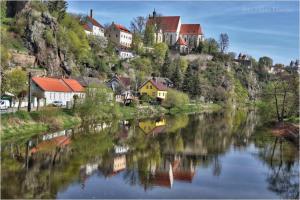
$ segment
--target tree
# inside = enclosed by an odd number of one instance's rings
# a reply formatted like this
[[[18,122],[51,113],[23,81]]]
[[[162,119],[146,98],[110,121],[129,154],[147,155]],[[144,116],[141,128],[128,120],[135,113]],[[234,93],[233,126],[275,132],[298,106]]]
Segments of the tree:
[[[168,54],[169,53],[166,53],[164,63],[161,68],[161,69],[160,73],[162,77],[172,78],[171,77],[172,73],[171,64],[171,59]]]
[[[268,108],[264,112],[269,112],[271,116],[275,115],[278,121],[282,122],[284,118],[288,117],[293,113],[297,115],[298,113],[294,110],[298,110],[299,102],[297,103],[295,102],[299,100],[298,95],[299,88],[298,87],[299,81],[299,77],[295,76],[285,73],[281,73],[276,75],[273,79],[269,81],[264,90],[263,96],[263,100]]]
[[[198,47],[197,48],[197,52],[201,54],[202,53],[204,52],[204,42],[202,41],[200,41]]]
[[[145,17],[141,16],[137,16],[139,17],[136,17],[132,20],[130,24],[130,28],[132,32],[139,35],[140,36],[142,36],[145,30],[146,22],[146,21]]]
[[[73,103],[74,101],[73,105],[73,109],[77,108],[76,107],[77,101],[79,97],[76,93],[74,96],[73,94]]]
[[[219,46],[216,40],[212,38],[209,38],[205,40],[204,43],[204,53],[213,54],[218,52],[218,48]]]
[[[154,45],[153,58],[154,56],[154,62],[161,67],[163,65],[165,57],[168,51],[168,46],[164,43],[158,43]]]
[[[154,26],[150,24],[149,23],[146,27],[144,35],[144,44],[147,46],[152,46],[154,43],[154,38],[155,34],[154,36],[155,31],[154,30]]]
[[[169,89],[167,92],[167,95],[166,100],[163,101],[162,104],[165,107],[169,109],[175,107],[180,108],[186,104],[190,103],[189,102],[189,98],[188,95],[184,93],[173,89]]]
[[[227,34],[228,33],[222,33],[220,34],[219,45],[221,53],[224,53],[229,46],[229,38]]]
[[[4,72],[4,73],[2,85],[2,91],[11,93],[16,97],[18,98],[19,102],[19,107],[26,94],[27,88],[27,77],[26,72],[19,68],[17,68]]]
[[[171,80],[173,81],[175,88],[180,89],[182,85],[183,77],[182,72],[179,65],[176,65],[175,69],[172,75]]]
[[[57,21],[59,21],[59,22],[64,18],[66,14],[67,6],[68,5],[66,1],[62,0],[50,0],[47,2],[47,6],[52,15],[56,16],[57,17]]]

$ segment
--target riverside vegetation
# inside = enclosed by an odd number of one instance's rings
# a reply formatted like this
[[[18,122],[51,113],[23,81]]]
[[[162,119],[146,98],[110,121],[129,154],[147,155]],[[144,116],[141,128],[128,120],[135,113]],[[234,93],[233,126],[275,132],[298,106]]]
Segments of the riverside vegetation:
[[[43,72],[46,69],[46,75],[93,76],[103,80],[111,78],[115,73],[131,77],[133,89],[146,80],[149,74],[166,77],[172,80],[175,85],[175,90],[169,91],[167,100],[160,106],[151,106],[146,103],[140,105],[138,102],[134,102],[128,107],[116,104],[108,97],[112,92],[102,86],[95,86],[96,95],[90,95],[87,89],[87,98],[72,111],[50,108],[45,108],[38,112],[26,113],[22,111],[12,114],[2,115],[2,128],[1,139],[7,139],[37,133],[53,129],[57,129],[82,123],[91,123],[106,122],[116,117],[127,118],[183,112],[193,112],[217,109],[221,107],[239,107],[243,105],[254,104],[258,106],[268,121],[299,120],[299,107],[297,63],[292,61],[290,65],[274,64],[271,58],[263,56],[257,60],[249,55],[250,66],[236,60],[236,53],[227,51],[229,44],[229,36],[225,33],[220,34],[220,42],[210,37],[203,41],[193,53],[196,57],[190,60],[188,56],[178,55],[171,51],[165,43],[154,44],[153,29],[146,27],[146,17],[139,16],[131,21],[131,30],[133,34],[133,51],[138,55],[130,60],[120,60],[115,52],[115,45],[104,38],[86,35],[80,22],[83,16],[67,13],[67,1],[48,1],[44,2],[32,1],[15,2],[7,1],[1,1],[1,66],[3,70],[2,76],[1,93],[9,92],[15,95],[16,99],[21,102],[27,94],[26,77],[26,72],[32,70]],[[13,52],[21,52],[25,54],[34,54],[36,58],[36,65],[18,66],[13,57]],[[279,72],[273,74],[267,73],[272,67]],[[145,47],[151,47],[153,51],[147,51]]]

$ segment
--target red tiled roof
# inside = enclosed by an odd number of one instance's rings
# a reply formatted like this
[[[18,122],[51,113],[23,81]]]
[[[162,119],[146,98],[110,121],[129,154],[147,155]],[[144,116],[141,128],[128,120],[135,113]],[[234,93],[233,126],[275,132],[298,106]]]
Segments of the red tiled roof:
[[[180,33],[180,34],[187,35],[201,35],[203,34],[202,31],[200,24],[181,24]]]
[[[177,41],[177,44],[182,45],[187,45],[185,41],[184,41],[180,36]]]
[[[172,184],[171,179],[170,181],[170,176],[168,172],[156,172],[155,176],[151,181],[152,184],[158,186],[164,187],[171,188]]]
[[[167,87],[161,83],[156,81],[152,79],[148,80],[159,90],[165,91],[166,89],[167,91]]]
[[[71,92],[71,89],[60,79],[55,78],[41,77],[33,77],[32,80],[33,81],[43,90],[46,91],[66,92]]]
[[[187,171],[180,171],[175,170],[173,173],[174,179],[178,180],[179,181],[192,182],[193,178],[195,174],[195,172]]]
[[[93,18],[89,16],[87,16],[87,20],[89,20],[93,25],[98,27],[102,28],[104,27]]]
[[[114,25],[118,30],[130,33],[130,31],[125,27],[119,24],[114,24]]]
[[[84,89],[77,80],[73,79],[61,79],[75,92],[83,92],[84,90]]]
[[[147,23],[151,23],[152,24],[156,22],[161,28],[163,32],[176,32],[179,23],[180,17],[181,16],[159,16],[161,17],[156,17],[154,20],[153,18],[149,19]]]
[[[57,147],[64,147],[70,144],[71,143],[71,139],[69,137],[65,136],[59,136],[50,140],[44,141],[40,143],[35,147],[33,147],[30,151],[30,153],[35,153],[39,151],[47,151],[52,150]]]
[[[83,28],[86,30],[91,32],[93,30],[87,25],[89,24],[83,24]]]
[[[118,76],[118,78],[122,84],[126,87],[130,86],[131,82],[131,79],[128,77],[126,77]]]
[[[65,92],[73,92],[71,91],[78,92],[83,92],[84,90],[83,88],[76,80],[72,79],[60,79],[56,78],[40,77],[33,77],[32,80],[34,82],[43,90],[46,91]]]

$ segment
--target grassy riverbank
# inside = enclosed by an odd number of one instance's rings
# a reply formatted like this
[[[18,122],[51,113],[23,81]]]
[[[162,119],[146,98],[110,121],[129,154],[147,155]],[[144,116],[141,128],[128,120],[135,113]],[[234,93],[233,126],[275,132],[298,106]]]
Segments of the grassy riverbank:
[[[38,111],[34,111],[29,113],[25,111],[19,111],[14,113],[2,114],[1,117],[1,138],[2,142],[15,141],[20,141],[30,137],[34,135],[44,133],[50,131],[55,131],[63,129],[72,127],[80,124],[81,122],[80,118],[71,110],[63,109],[52,107],[48,107]],[[144,106],[130,107],[126,106],[120,107],[121,119],[145,118],[159,116],[168,114],[189,113],[197,113],[214,111],[219,110],[221,106],[214,104],[189,104],[176,108],[166,109],[161,106]]]

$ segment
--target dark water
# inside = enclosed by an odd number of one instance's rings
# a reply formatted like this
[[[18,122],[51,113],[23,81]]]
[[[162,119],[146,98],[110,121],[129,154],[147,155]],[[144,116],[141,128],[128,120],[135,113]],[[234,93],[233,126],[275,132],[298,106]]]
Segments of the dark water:
[[[242,111],[231,112],[195,115],[184,115],[164,118],[115,122],[106,125],[94,127],[89,130],[73,129],[34,137],[27,141],[2,145],[1,150],[2,167],[1,176],[2,180],[1,198],[150,198],[271,198],[299,198],[299,168],[298,150],[296,146],[282,138],[276,138],[265,128],[259,126],[259,118],[254,112]]]

